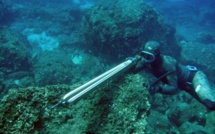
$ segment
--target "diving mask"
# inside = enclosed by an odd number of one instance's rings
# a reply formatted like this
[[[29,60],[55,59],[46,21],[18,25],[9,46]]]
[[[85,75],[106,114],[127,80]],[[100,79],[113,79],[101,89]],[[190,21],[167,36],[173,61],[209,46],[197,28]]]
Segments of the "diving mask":
[[[154,61],[156,57],[155,56],[154,54],[147,51],[142,51],[141,54],[142,58],[144,61],[145,62],[150,63]]]

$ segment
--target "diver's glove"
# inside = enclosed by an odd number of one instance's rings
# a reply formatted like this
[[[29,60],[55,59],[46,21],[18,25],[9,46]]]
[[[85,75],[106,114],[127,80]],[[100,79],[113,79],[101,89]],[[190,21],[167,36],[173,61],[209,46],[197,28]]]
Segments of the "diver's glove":
[[[152,86],[154,87],[149,87],[149,93],[152,94],[158,93],[162,91],[162,87],[160,86]]]
[[[133,61],[137,59],[138,61],[141,60],[141,56],[137,55],[133,56],[135,57],[127,57],[126,60],[132,60]]]
[[[135,59],[136,58],[139,60],[141,60],[142,57],[139,55],[135,55]]]
[[[135,57],[127,57],[126,60],[129,60],[134,61],[135,59]]]

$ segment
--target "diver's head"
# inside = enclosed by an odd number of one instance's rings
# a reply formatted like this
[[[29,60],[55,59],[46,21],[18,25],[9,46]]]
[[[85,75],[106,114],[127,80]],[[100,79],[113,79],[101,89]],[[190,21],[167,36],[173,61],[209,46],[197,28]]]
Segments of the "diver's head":
[[[148,41],[145,45],[143,51],[141,53],[142,58],[145,62],[150,63],[152,63],[160,54],[160,44],[158,42],[154,41]]]

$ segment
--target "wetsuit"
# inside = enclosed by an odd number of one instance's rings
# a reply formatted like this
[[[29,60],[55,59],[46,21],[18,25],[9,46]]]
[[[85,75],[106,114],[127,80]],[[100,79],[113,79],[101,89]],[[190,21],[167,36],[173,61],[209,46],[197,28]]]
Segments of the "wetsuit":
[[[151,63],[145,63],[141,60],[137,65],[135,69],[135,73],[145,68],[149,68],[150,70],[153,74],[154,75],[159,78],[162,75],[168,72],[172,72],[168,75],[167,75],[162,79],[161,80],[164,84],[158,86],[160,87],[156,88],[156,91],[151,91],[153,92],[157,92],[170,95],[175,94],[180,90],[184,90],[189,93],[200,102],[204,104],[207,108],[211,110],[215,110],[215,95],[212,91],[212,89],[205,75],[202,71],[198,71],[198,70],[194,68],[194,69],[180,64],[173,58],[169,56],[161,55],[160,55]],[[154,87],[152,90],[155,89]]]

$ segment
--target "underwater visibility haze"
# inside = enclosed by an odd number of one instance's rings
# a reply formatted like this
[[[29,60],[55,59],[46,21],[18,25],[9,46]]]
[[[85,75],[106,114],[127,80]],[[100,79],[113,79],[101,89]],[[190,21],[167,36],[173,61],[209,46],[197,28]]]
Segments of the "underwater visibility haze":
[[[147,87],[157,79],[147,70],[135,74],[131,71],[124,72],[113,81],[109,81],[74,103],[63,105],[50,109],[54,105],[60,101],[64,95],[122,62],[127,58],[140,54],[146,42],[153,40],[161,44],[162,53],[173,57],[185,65],[194,65],[206,74],[214,90],[215,78],[215,50],[215,0],[96,0],[0,0],[0,115],[0,134],[110,134],[186,134],[190,133],[201,134],[215,134],[215,112],[210,111],[190,95],[183,91],[175,95],[150,94]]]

